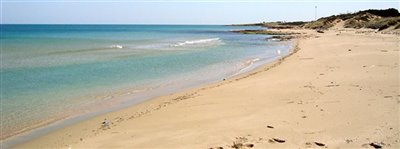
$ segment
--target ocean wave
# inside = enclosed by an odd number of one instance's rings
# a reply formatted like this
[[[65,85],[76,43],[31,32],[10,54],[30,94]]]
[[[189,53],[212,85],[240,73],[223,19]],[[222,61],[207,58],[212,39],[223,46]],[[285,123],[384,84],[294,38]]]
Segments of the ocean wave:
[[[192,40],[188,41],[180,42],[177,43],[172,45],[174,47],[178,47],[188,45],[204,44],[206,43],[219,42],[221,41],[220,38],[208,38],[210,39],[206,39]]]

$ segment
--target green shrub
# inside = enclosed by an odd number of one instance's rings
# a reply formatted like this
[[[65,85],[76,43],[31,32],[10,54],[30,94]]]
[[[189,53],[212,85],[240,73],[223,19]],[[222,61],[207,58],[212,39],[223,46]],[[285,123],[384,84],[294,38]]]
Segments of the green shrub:
[[[299,25],[303,25],[307,23],[308,22],[299,21],[295,21],[293,22],[288,22],[280,23],[280,25],[296,25],[294,26]]]
[[[347,28],[356,28],[358,29],[363,27],[365,22],[359,21],[353,18],[348,20],[344,23],[344,27]]]
[[[390,18],[385,18],[374,20],[371,21],[366,24],[365,27],[368,28],[381,30],[391,27],[389,26],[393,26],[399,23],[400,23],[400,17],[388,17]]]
[[[325,20],[319,20],[311,22],[305,24],[304,27],[310,29],[327,29],[333,26],[333,23],[331,21]]]

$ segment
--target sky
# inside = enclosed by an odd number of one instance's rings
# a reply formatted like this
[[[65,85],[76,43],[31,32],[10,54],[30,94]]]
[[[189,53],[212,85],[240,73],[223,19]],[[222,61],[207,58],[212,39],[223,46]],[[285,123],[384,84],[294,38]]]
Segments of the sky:
[[[251,23],[267,21],[307,21],[315,19],[315,6],[317,6],[317,17],[322,17],[337,14],[351,12],[368,9],[379,9],[394,8],[399,9],[400,0],[297,0],[199,0],[98,0],[1,0],[1,16],[0,23],[5,24],[224,24]]]

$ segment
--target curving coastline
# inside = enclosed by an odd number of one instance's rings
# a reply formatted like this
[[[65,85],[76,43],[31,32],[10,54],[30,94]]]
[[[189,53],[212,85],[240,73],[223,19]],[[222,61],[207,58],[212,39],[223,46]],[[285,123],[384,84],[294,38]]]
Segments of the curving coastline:
[[[98,116],[61,129],[15,147],[19,148],[33,147],[68,148],[215,148],[221,147],[226,148],[238,147],[273,148],[347,147],[356,148],[372,146],[383,146],[387,148],[399,148],[399,125],[397,116],[399,104],[399,64],[395,62],[399,57],[398,45],[399,37],[395,35],[389,35],[371,32],[360,32],[356,30],[347,30],[337,29],[321,34],[311,30],[294,30],[306,34],[298,39],[298,44],[290,55],[272,63],[256,69],[248,73],[217,83],[157,98],[128,108]],[[101,129],[100,123],[105,117],[111,121],[111,129]],[[380,130],[378,135],[375,130]]]

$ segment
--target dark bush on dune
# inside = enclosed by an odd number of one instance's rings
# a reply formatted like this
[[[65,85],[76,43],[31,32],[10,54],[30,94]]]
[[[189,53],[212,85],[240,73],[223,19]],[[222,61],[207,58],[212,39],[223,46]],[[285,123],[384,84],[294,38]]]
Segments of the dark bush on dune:
[[[393,8],[388,8],[390,9],[380,10],[376,10],[372,9],[358,12],[361,13],[361,12],[365,13],[368,13],[376,15],[382,17],[396,17],[400,16],[400,14],[398,10]]]

